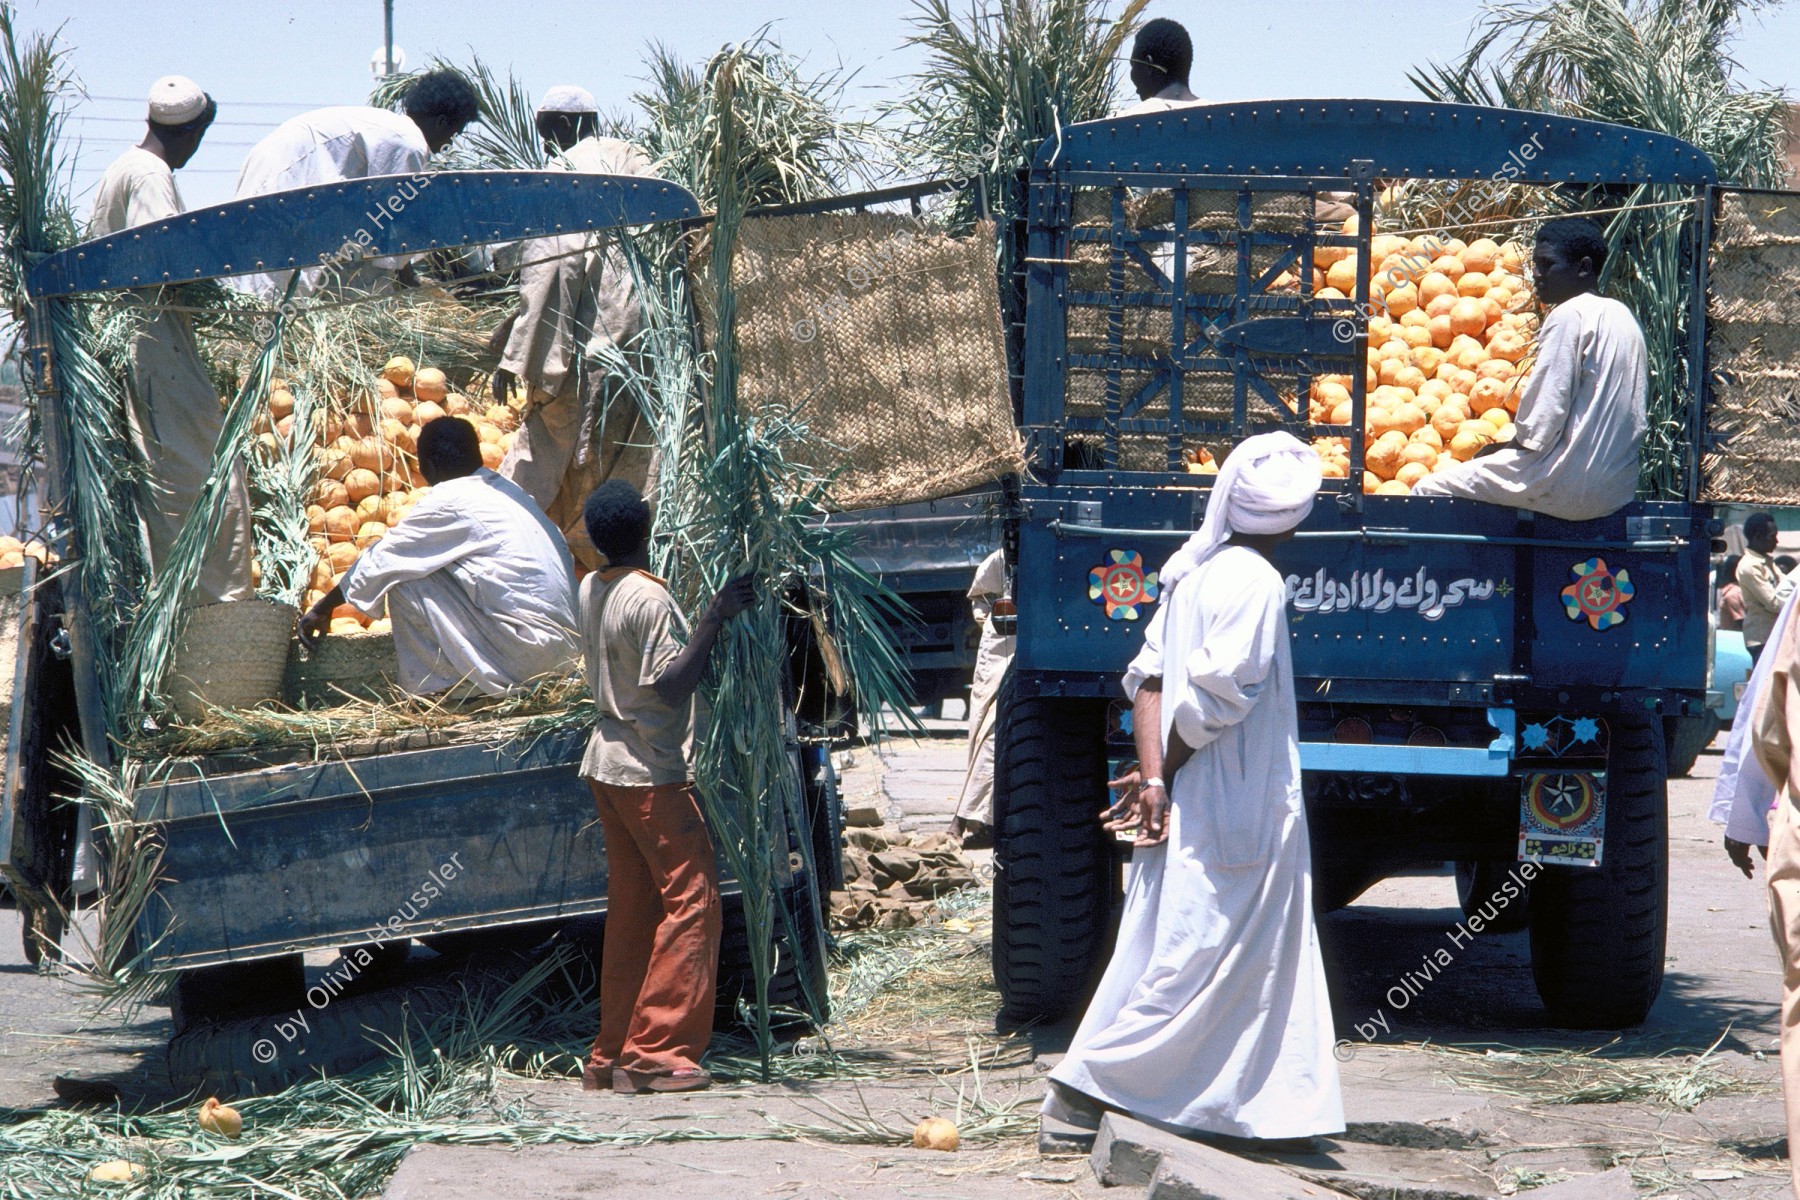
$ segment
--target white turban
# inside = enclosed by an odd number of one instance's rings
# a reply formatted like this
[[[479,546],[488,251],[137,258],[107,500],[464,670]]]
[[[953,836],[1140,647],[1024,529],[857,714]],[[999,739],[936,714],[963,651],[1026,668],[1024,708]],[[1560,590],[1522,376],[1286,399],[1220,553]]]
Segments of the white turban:
[[[592,93],[582,87],[571,85],[558,85],[547,90],[537,109],[538,114],[555,113],[598,114],[597,103]]]
[[[1277,534],[1296,528],[1311,510],[1322,481],[1321,463],[1316,452],[1293,435],[1280,431],[1248,437],[1229,454],[1214,481],[1201,528],[1168,560],[1158,577],[1166,596],[1182,578],[1203,564],[1235,533],[1258,535]]]
[[[208,106],[208,98],[205,92],[190,79],[176,74],[156,80],[150,92],[148,106],[148,120],[159,125],[180,126],[195,120],[204,114]]]

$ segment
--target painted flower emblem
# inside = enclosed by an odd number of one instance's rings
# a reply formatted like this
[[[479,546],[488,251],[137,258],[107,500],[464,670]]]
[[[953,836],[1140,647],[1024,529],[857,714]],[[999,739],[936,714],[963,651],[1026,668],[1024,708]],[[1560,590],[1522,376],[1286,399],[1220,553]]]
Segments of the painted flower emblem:
[[[1088,581],[1088,596],[1091,601],[1102,606],[1108,618],[1114,620],[1136,620],[1140,618],[1140,608],[1155,602],[1159,592],[1156,572],[1145,573],[1141,555],[1137,552],[1114,549],[1108,552],[1106,561],[1090,569]]]
[[[1623,607],[1633,598],[1635,591],[1627,570],[1611,571],[1602,558],[1594,557],[1574,565],[1570,570],[1574,581],[1560,592],[1566,615],[1573,621],[1586,620],[1594,630],[1605,630],[1623,623],[1627,617]]]

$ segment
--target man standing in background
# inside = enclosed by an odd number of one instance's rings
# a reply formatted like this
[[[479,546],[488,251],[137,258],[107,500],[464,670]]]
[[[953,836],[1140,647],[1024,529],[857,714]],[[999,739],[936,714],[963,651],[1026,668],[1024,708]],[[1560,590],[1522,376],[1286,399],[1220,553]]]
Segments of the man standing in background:
[[[382,175],[411,176],[423,170],[429,156],[444,149],[478,114],[478,96],[469,81],[457,71],[441,68],[419,76],[404,94],[401,113],[370,106],[335,106],[307,113],[284,122],[251,149],[240,171],[235,196],[244,199],[299,188]],[[370,259],[371,270],[355,271],[335,284],[355,290],[378,291],[390,286],[390,274],[406,267],[405,258]],[[277,298],[286,289],[288,272],[245,277],[244,290],[268,298]],[[300,291],[311,291],[321,285],[319,268],[305,270]]]
[[[131,294],[131,304],[141,308],[129,342],[128,412],[132,442],[147,472],[147,492],[141,505],[153,573],[166,567],[177,537],[212,470],[212,459],[223,427],[220,399],[202,360],[189,316],[173,307],[172,293],[152,290]],[[169,75],[154,83],[149,98],[147,131],[141,143],[125,152],[106,169],[97,188],[89,236],[99,237],[181,214],[185,210],[172,175],[193,157],[216,115],[217,105],[193,80]],[[194,604],[247,599],[253,597],[251,510],[242,462],[233,465],[219,533],[192,587]]]
[[[1736,579],[1741,593],[1743,609],[1742,630],[1746,649],[1754,662],[1760,657],[1786,596],[1787,579],[1778,568],[1772,558],[1778,544],[1778,532],[1773,516],[1767,512],[1755,512],[1746,519],[1743,526],[1746,550],[1737,568]]]
[[[982,628],[968,707],[969,742],[966,774],[953,825],[965,849],[984,849],[993,846],[993,801],[997,715],[1001,686],[1014,655],[1016,625],[1003,551],[995,550],[979,565],[968,595],[975,618]]]
[[[610,347],[627,352],[643,325],[642,308],[622,253],[601,237],[584,233],[532,239],[509,248],[500,263],[511,257],[519,270],[520,309],[495,335],[504,352],[491,384],[495,403],[506,403],[516,379],[527,386],[525,419],[498,471],[528,493],[562,530],[576,558],[592,570],[600,565],[586,532],[581,506],[586,496],[602,482],[616,477],[647,493],[654,446],[636,398],[606,385],[607,371],[593,359]],[[565,84],[546,91],[535,122],[555,165],[579,172],[654,177],[650,157],[629,142],[599,136],[597,103],[587,90]]]

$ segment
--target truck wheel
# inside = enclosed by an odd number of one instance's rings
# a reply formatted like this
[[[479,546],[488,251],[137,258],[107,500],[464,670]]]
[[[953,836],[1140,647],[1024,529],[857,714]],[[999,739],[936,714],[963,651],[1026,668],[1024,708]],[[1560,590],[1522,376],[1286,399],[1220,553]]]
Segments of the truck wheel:
[[[996,749],[995,824],[992,967],[1002,999],[1001,1018],[1003,1022],[1057,1021],[1081,1010],[1090,993],[1090,984],[1108,948],[1111,916],[1119,888],[1115,846],[1098,819],[1106,798],[1105,701],[1081,699],[1013,698],[1009,690],[1002,700]]]
[[[1668,749],[1668,774],[1670,778],[1686,777],[1691,773],[1700,755],[1713,741],[1721,727],[1718,715],[1709,712],[1699,717],[1670,718],[1665,724],[1665,737]]]
[[[1528,892],[1515,898],[1501,897],[1509,901],[1502,906],[1495,898],[1501,896],[1503,883],[1516,868],[1514,861],[1481,860],[1477,861],[1459,861],[1454,865],[1459,905],[1464,917],[1482,914],[1486,930],[1498,933],[1517,933],[1527,928],[1529,907]],[[1491,919],[1488,913],[1497,913]]]
[[[802,879],[797,878],[782,898],[791,916],[800,943],[795,947],[777,913],[773,938],[774,966],[769,985],[770,1006],[808,1012],[821,1025],[828,1018],[828,983],[825,941],[819,911]],[[739,1000],[754,1006],[755,982],[748,934],[741,897],[733,896],[725,899],[716,1000],[716,1022],[720,1027],[738,1023]]]
[[[197,1026],[245,1016],[259,1017],[270,1013],[290,1011],[305,1004],[306,983],[303,956],[297,953],[275,957],[189,969],[178,973],[170,990],[171,1019],[177,1035]]]
[[[1529,915],[1532,967],[1538,993],[1557,1024],[1572,1028],[1607,1029],[1635,1026],[1643,1021],[1660,990],[1664,968],[1668,871],[1666,752],[1660,719],[1627,718],[1611,721],[1602,863],[1599,868],[1544,866],[1533,879]]]

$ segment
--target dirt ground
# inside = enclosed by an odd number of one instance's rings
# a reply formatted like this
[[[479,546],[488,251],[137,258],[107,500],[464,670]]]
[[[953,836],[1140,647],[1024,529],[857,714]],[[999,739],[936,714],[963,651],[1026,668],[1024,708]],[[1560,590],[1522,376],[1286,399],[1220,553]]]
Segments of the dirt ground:
[[[1706,753],[1692,778],[1671,782],[1670,962],[1662,996],[1644,1027],[1616,1037],[1547,1028],[1532,987],[1525,934],[1482,937],[1456,953],[1455,963],[1398,1007],[1389,992],[1457,923],[1453,879],[1443,870],[1391,880],[1323,923],[1352,1134],[1317,1160],[1292,1163],[1359,1195],[1495,1197],[1624,1164],[1640,1195],[1733,1198],[1784,1195],[1787,1177],[1775,1053],[1779,976],[1760,888],[1732,871],[1705,816],[1720,755]],[[922,1196],[1099,1195],[1084,1160],[1039,1158],[1032,1133],[1042,1078],[1066,1043],[1066,1029],[996,1035],[985,911],[970,898],[927,933],[862,946],[840,983],[868,1002],[812,1042],[781,1083],[727,1087],[696,1097],[647,1099],[583,1094],[570,1081],[517,1079],[502,1085],[506,1097],[600,1131],[707,1131],[709,1140],[630,1147],[436,1148],[410,1156],[384,1194],[564,1196]],[[168,1011],[149,1007],[131,1021],[84,1019],[85,1000],[69,980],[40,976],[22,961],[16,914],[0,911],[0,1108],[31,1109],[54,1104],[54,1076],[115,1080],[129,1104],[171,1100],[158,1057]],[[961,770],[962,742],[944,735],[877,754],[859,749],[843,780],[848,798],[874,804],[895,826],[926,831],[944,827]],[[971,1144],[954,1156],[889,1145],[925,1115],[959,1116]]]

